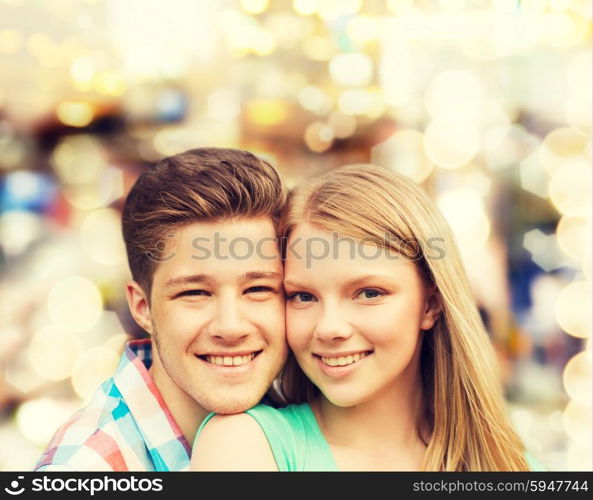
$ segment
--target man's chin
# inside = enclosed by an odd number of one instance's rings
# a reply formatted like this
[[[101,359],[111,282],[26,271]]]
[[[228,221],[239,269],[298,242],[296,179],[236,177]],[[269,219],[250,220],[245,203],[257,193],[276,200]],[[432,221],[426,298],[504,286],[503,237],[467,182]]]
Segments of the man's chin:
[[[240,400],[235,399],[226,401],[217,401],[215,405],[208,409],[212,412],[225,415],[230,414],[242,413],[256,405],[257,405],[263,396],[263,393],[260,397],[256,397],[244,398]]]

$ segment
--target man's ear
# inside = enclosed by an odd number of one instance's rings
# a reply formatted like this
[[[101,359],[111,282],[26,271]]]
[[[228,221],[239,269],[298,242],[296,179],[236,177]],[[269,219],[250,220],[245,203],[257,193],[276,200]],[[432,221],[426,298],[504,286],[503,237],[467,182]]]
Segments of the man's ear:
[[[143,289],[136,281],[131,280],[126,285],[126,297],[131,314],[138,325],[151,335],[152,333],[152,323],[149,302]]]
[[[440,294],[434,285],[427,292],[423,314],[420,327],[423,330],[430,330],[435,324],[442,312],[442,300]]]

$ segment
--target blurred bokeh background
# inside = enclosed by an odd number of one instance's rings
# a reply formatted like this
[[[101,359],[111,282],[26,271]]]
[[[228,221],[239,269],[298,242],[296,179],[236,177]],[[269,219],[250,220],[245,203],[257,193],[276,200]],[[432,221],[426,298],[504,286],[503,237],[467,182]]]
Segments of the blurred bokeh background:
[[[124,197],[139,174],[160,158],[197,146],[240,147],[270,159],[292,185],[309,176],[343,164],[373,162],[401,171],[422,185],[438,203],[456,233],[481,311],[500,359],[511,417],[528,448],[549,470],[592,470],[591,239],[591,2],[587,0],[167,0],[0,0],[0,470],[30,469],[57,427],[87,400],[98,384],[112,374],[125,339],[144,335],[130,318],[122,289],[129,275],[120,230],[120,213]]]

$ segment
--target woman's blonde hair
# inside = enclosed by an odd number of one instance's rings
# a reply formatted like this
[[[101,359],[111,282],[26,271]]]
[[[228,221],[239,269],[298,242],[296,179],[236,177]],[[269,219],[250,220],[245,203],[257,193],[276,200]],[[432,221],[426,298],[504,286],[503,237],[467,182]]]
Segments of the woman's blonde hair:
[[[371,239],[381,246],[387,246],[416,261],[426,281],[435,285],[442,308],[442,313],[432,329],[423,333],[421,366],[425,406],[424,418],[430,428],[423,470],[442,471],[516,471],[528,470],[522,443],[512,428],[507,417],[494,352],[473,299],[453,236],[444,218],[424,191],[408,178],[386,169],[371,165],[352,165],[334,170],[297,188],[291,195],[288,210],[281,230],[286,238],[296,223],[305,221],[323,230],[358,239]],[[281,379],[281,388],[288,401],[298,403],[311,400],[319,390],[307,379],[291,356]]]

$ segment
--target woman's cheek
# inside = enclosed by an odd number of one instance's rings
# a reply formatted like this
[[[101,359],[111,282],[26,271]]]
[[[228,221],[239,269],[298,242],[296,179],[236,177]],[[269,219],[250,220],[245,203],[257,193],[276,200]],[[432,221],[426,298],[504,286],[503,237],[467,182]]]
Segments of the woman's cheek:
[[[286,316],[286,327],[287,341],[290,348],[295,351],[305,348],[308,343],[308,338],[311,336],[309,332],[310,328],[306,316],[292,312],[287,307]]]

